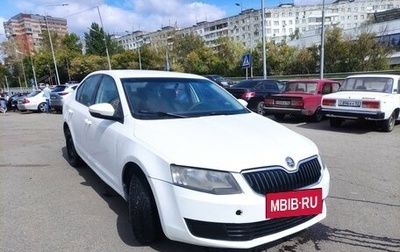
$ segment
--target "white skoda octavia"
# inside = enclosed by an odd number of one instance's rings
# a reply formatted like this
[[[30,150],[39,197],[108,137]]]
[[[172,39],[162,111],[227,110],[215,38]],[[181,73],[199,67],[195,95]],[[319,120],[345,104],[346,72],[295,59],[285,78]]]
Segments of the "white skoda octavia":
[[[224,89],[206,78],[196,75],[171,72],[134,70],[110,70],[91,73],[81,83],[74,94],[68,98],[63,107],[64,131],[69,163],[75,167],[86,163],[106,183],[110,186],[128,202],[130,219],[136,240],[142,243],[151,243],[164,235],[172,240],[209,247],[238,248],[250,248],[276,240],[312,226],[326,217],[326,207],[325,200],[329,192],[330,175],[318,152],[316,145],[306,138],[269,119],[248,110],[245,101],[237,100]]]

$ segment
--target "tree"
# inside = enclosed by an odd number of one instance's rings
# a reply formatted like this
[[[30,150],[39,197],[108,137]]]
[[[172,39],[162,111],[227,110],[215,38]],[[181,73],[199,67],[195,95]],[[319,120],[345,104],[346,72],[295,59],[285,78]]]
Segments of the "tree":
[[[74,33],[69,33],[71,34],[67,34],[62,40],[62,44],[64,49],[68,51],[69,53],[73,53],[82,54],[82,50],[83,48],[82,43],[80,40],[79,36]]]

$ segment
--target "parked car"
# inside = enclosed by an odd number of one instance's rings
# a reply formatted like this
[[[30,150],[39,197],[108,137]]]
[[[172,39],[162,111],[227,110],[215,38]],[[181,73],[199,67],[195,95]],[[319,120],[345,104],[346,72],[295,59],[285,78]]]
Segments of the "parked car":
[[[85,163],[104,181],[128,202],[130,222],[137,241],[143,243],[151,243],[164,235],[172,240],[209,247],[250,248],[288,236],[313,225],[325,218],[326,214],[325,200],[329,192],[330,176],[315,144],[303,136],[266,117],[262,117],[251,112],[245,107],[246,101],[236,99],[224,89],[202,76],[173,72],[142,70],[103,70],[89,74],[63,106],[63,130],[66,142],[67,160],[74,168]]]
[[[225,88],[232,86],[234,83],[233,81],[219,75],[214,74],[210,75],[205,75],[203,76],[215,82],[219,85]]]
[[[281,93],[284,89],[285,85],[283,82],[277,80],[267,79],[268,80],[260,79],[251,79],[249,80],[245,80],[238,83],[226,89],[229,92],[237,98],[242,99],[248,102],[247,107],[252,110],[260,114],[264,114],[263,106],[265,97],[269,96],[273,94]]]
[[[305,116],[317,122],[321,121],[323,119],[323,115],[321,111],[321,100],[323,95],[335,92],[339,89],[340,85],[338,81],[322,79],[323,80],[297,80],[287,81],[284,92],[266,97],[264,101],[264,111],[268,114],[272,114],[278,120],[282,120],[286,115]]]
[[[19,110],[18,109],[17,105],[18,103],[18,99],[19,99],[27,95],[29,93],[25,92],[18,92],[16,93],[12,93],[14,94],[10,95],[8,100],[7,105],[8,110],[13,111]]]
[[[35,90],[24,96],[22,97],[17,100],[17,107],[21,112],[28,111],[46,112],[46,99],[42,90]]]
[[[80,83],[75,83],[71,84],[59,85],[53,88],[51,93],[50,100],[52,109],[56,111],[57,112],[61,112],[64,102],[64,100],[68,98],[71,94],[77,87]]]
[[[396,120],[400,120],[400,75],[380,74],[363,74],[347,76],[338,92],[333,94],[324,95],[322,101],[322,112],[330,118],[330,125],[333,127],[340,127],[345,120],[364,120],[375,121],[381,128],[385,132],[391,132],[395,126]]]

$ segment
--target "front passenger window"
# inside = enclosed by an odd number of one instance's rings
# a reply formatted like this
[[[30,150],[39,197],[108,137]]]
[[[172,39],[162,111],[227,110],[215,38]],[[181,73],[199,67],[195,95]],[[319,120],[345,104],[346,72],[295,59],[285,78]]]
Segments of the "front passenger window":
[[[77,101],[86,106],[89,106],[94,104],[94,97],[97,85],[101,76],[99,75],[95,75],[88,78],[81,84],[77,90],[76,99]]]

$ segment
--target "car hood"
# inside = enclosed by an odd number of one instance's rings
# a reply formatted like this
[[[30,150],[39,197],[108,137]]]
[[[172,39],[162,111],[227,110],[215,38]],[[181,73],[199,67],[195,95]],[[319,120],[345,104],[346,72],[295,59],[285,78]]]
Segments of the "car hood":
[[[327,98],[344,99],[349,99],[360,100],[364,99],[371,100],[379,100],[383,97],[390,95],[391,94],[379,92],[369,92],[349,91],[339,91],[339,92],[328,94],[323,96],[323,98]]]
[[[180,165],[238,172],[244,169],[276,165],[287,167],[285,158],[290,157],[296,162],[319,153],[314,143],[304,137],[269,119],[254,113],[248,114],[217,116],[208,116],[192,118],[153,120],[138,120],[135,129],[135,135],[143,144],[169,163]]]

